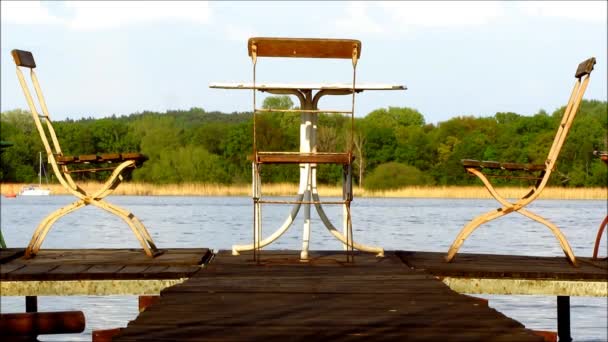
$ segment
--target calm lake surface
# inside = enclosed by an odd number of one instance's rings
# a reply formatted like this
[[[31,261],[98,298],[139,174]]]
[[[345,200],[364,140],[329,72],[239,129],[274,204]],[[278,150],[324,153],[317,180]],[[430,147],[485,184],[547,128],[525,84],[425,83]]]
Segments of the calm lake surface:
[[[446,252],[461,227],[475,216],[499,206],[494,200],[448,199],[402,199],[356,198],[353,204],[353,228],[356,241],[383,247],[387,250],[409,250]],[[251,199],[247,197],[176,197],[112,196],[109,201],[127,208],[139,217],[148,228],[159,248],[209,247],[216,250],[230,249],[233,243],[249,243],[251,239],[252,215]],[[481,226],[465,243],[459,252],[555,256],[564,256],[556,239],[545,226],[517,214],[512,214]],[[140,247],[127,225],[117,218],[94,207],[85,207],[59,220],[46,238],[42,248],[136,248]],[[123,327],[137,316],[137,296],[77,296],[73,297],[39,297],[39,311],[83,310],[86,317],[86,331],[81,334],[52,336],[42,336],[41,340],[58,340],[91,341],[91,330]],[[599,224],[606,215],[606,201],[574,200],[536,200],[529,208],[534,212],[549,219],[562,229],[577,256],[591,256],[595,237]],[[51,196],[47,197],[21,197],[1,200],[1,225],[8,247],[26,246],[35,228],[43,217],[74,200],[72,196]],[[556,298],[541,296],[482,296],[489,299],[490,306],[536,330],[556,330]],[[608,337],[607,298],[572,297],[571,302],[572,335],[576,341],[606,341]],[[342,247],[327,231],[313,209],[310,250],[337,250]],[[268,205],[263,207],[264,235],[270,233],[283,222],[290,208],[284,205]],[[302,216],[298,216],[292,228],[268,249],[300,249]],[[0,308],[2,312],[24,312],[24,297],[1,297]],[[342,210],[337,206],[328,206],[324,210],[338,227]],[[606,238],[602,243],[602,255],[606,255]]]

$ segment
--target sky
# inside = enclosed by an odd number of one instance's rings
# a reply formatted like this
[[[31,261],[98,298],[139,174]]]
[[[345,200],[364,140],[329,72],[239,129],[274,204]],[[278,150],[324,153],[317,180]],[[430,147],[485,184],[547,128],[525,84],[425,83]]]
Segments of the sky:
[[[606,101],[608,49],[607,1],[577,2],[451,2],[277,2],[178,2],[104,1],[68,2],[2,1],[0,11],[1,111],[27,107],[15,73],[10,50],[21,49],[33,52],[37,66],[36,70],[53,120],[119,116],[145,111],[185,110],[194,107],[225,112],[252,110],[251,91],[210,89],[208,84],[219,82],[251,82],[253,65],[247,54],[247,39],[254,36],[358,39],[362,41],[361,58],[357,66],[357,82],[405,85],[407,91],[366,91],[356,97],[356,116],[361,117],[376,109],[392,106],[414,108],[421,112],[428,123],[437,123],[461,115],[486,116],[508,111],[531,116],[543,109],[550,113],[568,101],[578,63],[594,55],[597,61],[585,98]],[[259,58],[257,72],[258,82],[304,83],[351,82],[352,66],[348,61]],[[327,109],[349,108],[350,97],[338,96],[321,99],[320,107]]]

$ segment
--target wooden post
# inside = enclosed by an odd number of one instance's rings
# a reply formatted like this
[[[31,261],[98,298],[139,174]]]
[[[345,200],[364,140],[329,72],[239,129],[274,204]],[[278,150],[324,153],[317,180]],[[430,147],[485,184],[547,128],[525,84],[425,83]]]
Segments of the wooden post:
[[[558,340],[561,342],[571,342],[572,340],[570,324],[570,296],[557,296],[557,328]]]
[[[25,308],[27,313],[33,313],[38,311],[37,300],[37,296],[26,296],[25,299]]]

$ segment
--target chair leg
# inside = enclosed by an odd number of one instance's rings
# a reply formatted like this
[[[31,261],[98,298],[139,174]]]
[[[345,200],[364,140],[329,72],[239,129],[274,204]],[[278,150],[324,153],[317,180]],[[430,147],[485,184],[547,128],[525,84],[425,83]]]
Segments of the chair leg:
[[[46,236],[50,230],[53,224],[60,218],[86,205],[83,200],[79,200],[69,205],[59,209],[53,212],[43,219],[34,232],[31,239],[25,252],[25,258],[31,258],[37,253],[41,246]]]
[[[544,218],[529,211],[522,208],[516,211],[525,216],[543,224],[549,228],[553,233],[558,240],[562,249],[569,260],[573,265],[576,265],[576,259],[572,250],[566,238],[557,226],[552,223]]]
[[[331,222],[324,211],[320,203],[320,199],[318,193],[313,191],[312,196],[315,207],[320,218],[330,233],[337,239],[342,242],[343,245],[348,246],[349,244],[345,235],[339,231]],[[360,251],[372,253],[376,253],[377,257],[384,257],[384,249],[380,247],[369,246],[357,243],[358,242],[350,241],[351,248],[356,249]]]
[[[593,259],[597,259],[602,235],[604,230],[606,227],[608,223],[608,216],[606,216],[602,223],[601,223],[599,228],[598,231],[595,242],[593,254]]]
[[[133,214],[117,206],[102,200],[93,200],[89,203],[114,214],[123,219],[131,229],[140,243],[145,252],[148,256],[153,257],[159,254],[159,252],[152,240],[147,230]]]
[[[511,212],[505,208],[501,208],[494,210],[478,216],[472,220],[466,225],[463,227],[459,233],[449,249],[445,259],[447,262],[451,262],[466,239],[470,235],[482,224],[490,221],[505,215]]]

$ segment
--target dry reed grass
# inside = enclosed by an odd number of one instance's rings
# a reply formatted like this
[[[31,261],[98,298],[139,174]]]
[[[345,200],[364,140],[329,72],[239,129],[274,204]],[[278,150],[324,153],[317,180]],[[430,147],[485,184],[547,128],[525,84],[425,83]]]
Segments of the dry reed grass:
[[[151,184],[127,182],[120,185],[114,193],[116,195],[176,196],[251,196],[251,185],[227,185],[192,183],[182,184]],[[372,191],[354,188],[355,197],[415,198],[492,198],[483,186],[436,186],[434,187],[411,187],[382,191]],[[587,188],[573,188],[547,187],[540,196],[545,199],[583,199],[606,200],[608,196],[608,188],[603,187]],[[287,183],[279,183],[277,184],[264,184],[263,189],[263,195],[268,196],[294,195],[298,189],[297,184]],[[518,187],[506,187],[500,189],[500,193],[508,198],[519,198],[527,192],[528,188]],[[341,188],[336,186],[319,185],[318,190],[320,195],[325,196],[337,197],[341,196]],[[18,192],[24,184],[15,184],[7,183],[0,185],[0,191],[3,195],[13,192]],[[53,194],[69,194],[66,190],[59,184],[48,184]],[[86,190],[93,190],[99,188],[99,183],[90,182],[81,184]]]

